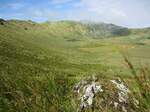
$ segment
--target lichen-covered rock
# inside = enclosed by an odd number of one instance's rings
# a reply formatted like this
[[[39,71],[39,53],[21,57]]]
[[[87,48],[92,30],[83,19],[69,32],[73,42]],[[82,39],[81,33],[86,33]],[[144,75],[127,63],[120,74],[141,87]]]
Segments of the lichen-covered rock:
[[[126,106],[128,103],[129,95],[128,95],[130,91],[129,90],[127,86],[120,80],[111,80],[111,82],[116,86],[118,93],[117,91],[118,97],[118,102],[114,102],[117,103],[120,105],[123,112],[127,112]],[[114,105],[116,109],[117,107],[119,106],[115,104]]]
[[[81,106],[80,104],[81,109],[86,108],[84,107],[91,106],[93,104],[94,96],[99,92],[103,92],[103,91],[100,84],[98,84],[95,82],[90,83],[92,84],[88,84],[84,86],[83,91],[83,95],[81,97]]]
[[[112,110],[116,112],[136,112],[136,108],[138,107],[138,100],[135,99],[133,95],[132,98],[130,94],[131,92],[128,87],[124,82],[119,79],[120,80],[101,80],[94,77],[92,77],[92,78],[84,80],[82,80],[74,86],[73,90],[76,95],[76,98],[75,96],[78,105],[78,109],[81,111],[85,111],[86,112],[86,110],[89,111],[89,109],[97,112],[98,111],[107,111]]]
[[[97,93],[102,92],[103,92],[102,86],[97,82],[96,82],[94,78],[93,79],[92,81],[85,81],[83,80],[75,85],[73,89],[75,93],[77,93],[79,97],[80,103],[80,109],[81,111],[87,108],[88,108],[92,107],[94,99],[97,94]]]

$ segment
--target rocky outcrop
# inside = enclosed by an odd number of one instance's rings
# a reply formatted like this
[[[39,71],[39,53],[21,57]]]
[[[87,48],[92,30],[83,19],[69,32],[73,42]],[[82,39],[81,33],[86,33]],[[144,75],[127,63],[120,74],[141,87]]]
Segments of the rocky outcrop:
[[[76,84],[75,85],[73,88],[74,96],[75,96],[74,98],[78,107],[78,111],[86,111],[90,110],[95,111],[93,110],[105,111],[112,110],[116,112],[135,112],[138,107],[139,103],[134,97],[135,96],[131,96],[131,92],[128,87],[124,82],[119,79],[115,80],[106,80],[108,81],[97,80],[97,78],[93,77],[92,78],[88,78],[84,80],[82,80]]]

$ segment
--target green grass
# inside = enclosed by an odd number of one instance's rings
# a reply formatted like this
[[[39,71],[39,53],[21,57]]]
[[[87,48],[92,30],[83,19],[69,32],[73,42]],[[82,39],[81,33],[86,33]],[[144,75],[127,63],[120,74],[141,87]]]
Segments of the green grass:
[[[149,36],[149,32],[143,34],[143,30],[139,31],[133,30],[131,34],[127,36],[116,37],[112,38],[97,39],[91,38],[91,35],[87,35],[88,30],[85,26],[75,22],[65,22],[43,23],[39,24],[29,21],[18,21],[15,20],[11,21],[7,21],[4,25],[0,25],[0,111],[5,112],[3,111],[17,112],[15,111],[28,112],[62,112],[70,112],[77,111],[73,100],[72,99],[72,88],[75,82],[85,77],[95,74],[106,79],[110,79],[118,76],[123,78],[127,81],[130,80],[129,84],[133,89],[134,76],[130,71],[125,65],[124,59],[122,53],[128,55],[136,68],[135,69],[139,68],[139,62],[141,65],[146,64],[150,65],[150,42],[148,36]]]

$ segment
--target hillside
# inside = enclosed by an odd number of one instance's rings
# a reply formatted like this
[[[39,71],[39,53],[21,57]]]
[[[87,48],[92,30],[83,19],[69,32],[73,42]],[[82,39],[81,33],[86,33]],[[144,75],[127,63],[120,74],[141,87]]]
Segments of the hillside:
[[[98,23],[86,23],[88,24],[84,24],[87,28],[89,33],[88,34],[92,36],[90,37],[97,38],[104,38],[108,37],[121,36],[125,36],[130,34],[130,30],[127,28],[119,26],[112,24]]]
[[[97,24],[87,24],[78,22],[70,21],[49,22],[41,23],[36,23],[32,21],[9,20],[7,21],[1,19],[0,22],[0,111],[5,112],[5,111],[12,112],[27,112],[73,112],[77,111],[77,106],[73,100],[72,89],[73,85],[84,78],[90,76],[94,74],[105,82],[105,80],[115,79],[119,77],[129,84],[130,89],[134,91],[136,95],[138,95],[139,89],[135,82],[134,75],[130,71],[125,65],[123,55],[126,54],[132,62],[136,70],[144,64],[146,63],[149,67],[150,61],[150,39],[149,37],[150,33],[149,29],[129,29],[122,27],[110,24],[103,24],[105,23]],[[144,104],[143,108],[148,109]]]
[[[93,38],[104,38],[108,37],[121,36],[129,35],[130,34],[130,30],[127,28],[119,26],[112,24],[101,23],[87,22],[88,23],[82,22],[66,21],[62,21],[53,23],[51,24],[53,25],[49,27],[53,27],[54,24],[61,29],[63,29],[63,27],[66,27],[66,31],[68,26],[68,30],[71,32],[74,32],[74,34],[78,34],[83,36],[87,36]]]

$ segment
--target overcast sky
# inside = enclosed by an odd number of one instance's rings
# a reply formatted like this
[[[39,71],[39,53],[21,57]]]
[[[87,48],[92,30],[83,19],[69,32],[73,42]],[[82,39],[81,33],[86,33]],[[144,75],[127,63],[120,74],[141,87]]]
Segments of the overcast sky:
[[[0,0],[0,18],[9,19],[18,19],[29,20],[29,19],[34,21],[41,22],[49,20],[87,20],[91,21],[102,22],[111,23],[123,26],[135,28],[144,27],[149,27],[150,25],[150,0]]]

